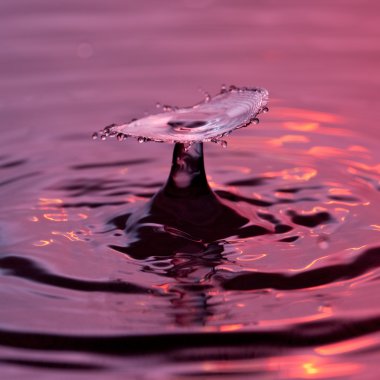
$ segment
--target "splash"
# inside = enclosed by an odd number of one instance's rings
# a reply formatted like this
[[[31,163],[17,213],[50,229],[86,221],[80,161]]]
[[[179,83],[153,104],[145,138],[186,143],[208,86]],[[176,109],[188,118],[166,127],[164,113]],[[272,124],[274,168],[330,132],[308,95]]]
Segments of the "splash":
[[[136,138],[140,143],[148,141],[190,144],[204,142],[214,142],[226,147],[226,143],[222,138],[227,136],[234,130],[259,122],[258,115],[268,111],[267,105],[268,101],[268,91],[260,88],[238,88],[231,85],[227,90],[224,86],[220,93],[213,97],[206,96],[203,102],[191,107],[177,108],[165,106],[164,112],[133,120],[128,123],[120,125],[113,124],[104,128],[100,133],[100,138],[115,137],[121,141],[128,137]],[[97,138],[99,134],[95,133],[92,138]]]
[[[100,136],[104,139],[109,136],[122,140],[126,137],[135,137],[140,142],[151,141],[175,143],[171,170],[166,184],[146,203],[133,213],[117,217],[117,223],[123,225],[128,237],[128,247],[112,247],[137,259],[148,258],[154,251],[156,256],[172,254],[192,245],[206,244],[231,236],[256,236],[270,233],[257,219],[241,210],[237,206],[215,194],[208,184],[204,167],[203,143],[209,141],[218,143],[225,147],[227,143],[221,139],[237,129],[258,123],[258,114],[268,111],[268,90],[256,88],[237,88],[233,86],[228,89],[224,88],[214,98],[207,95],[204,101],[192,107],[177,109],[171,109],[166,112],[145,117],[120,126],[113,125],[105,128]]]

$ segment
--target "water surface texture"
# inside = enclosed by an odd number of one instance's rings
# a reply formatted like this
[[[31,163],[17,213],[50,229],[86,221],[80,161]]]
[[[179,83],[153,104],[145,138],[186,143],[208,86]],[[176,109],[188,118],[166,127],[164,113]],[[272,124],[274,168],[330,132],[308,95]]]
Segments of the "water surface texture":
[[[0,5],[0,83],[1,137],[0,150],[0,369],[2,378],[75,379],[377,379],[380,344],[379,274],[380,260],[380,164],[378,119],[379,7],[376,1],[256,1],[217,1],[140,2],[66,1],[61,4],[40,0],[3,1]],[[112,122],[118,123],[160,112],[154,104],[184,107],[204,100],[198,85],[216,95],[222,84],[266,88],[270,91],[270,110],[258,124],[237,130],[228,138],[228,149],[214,143],[203,143],[207,182],[201,170],[198,183],[187,192],[179,168],[171,165],[173,145],[148,142],[91,139],[91,133]],[[199,143],[187,150],[175,152],[201,169]],[[180,208],[192,218],[182,220],[175,211]]]

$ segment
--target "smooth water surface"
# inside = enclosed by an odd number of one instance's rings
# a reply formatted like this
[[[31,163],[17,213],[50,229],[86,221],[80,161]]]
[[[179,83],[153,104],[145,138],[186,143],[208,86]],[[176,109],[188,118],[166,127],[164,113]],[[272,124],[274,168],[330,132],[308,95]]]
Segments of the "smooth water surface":
[[[379,221],[380,158],[377,108],[379,77],[377,2],[323,1],[312,3],[299,1],[217,2],[133,2],[67,1],[61,5],[40,1],[1,1],[0,101],[2,138],[0,144],[0,371],[5,379],[33,378],[114,379],[377,379],[380,342],[379,277],[380,256]],[[216,94],[222,83],[269,88],[271,96],[270,110],[259,125],[238,130],[228,137],[228,149],[207,142],[203,146],[208,188],[201,175],[191,192],[184,191],[173,201],[187,177],[171,161],[173,145],[146,142],[91,139],[91,133],[112,122],[121,122],[156,112],[155,102],[186,107],[202,100],[198,85]],[[178,153],[200,169],[197,150]],[[190,219],[179,217],[192,212]]]

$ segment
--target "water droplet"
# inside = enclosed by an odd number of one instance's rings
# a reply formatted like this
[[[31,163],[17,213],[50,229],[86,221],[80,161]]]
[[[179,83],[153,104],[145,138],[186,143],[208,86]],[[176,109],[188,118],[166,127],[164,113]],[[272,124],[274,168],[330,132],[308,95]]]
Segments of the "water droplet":
[[[164,112],[169,112],[173,110],[173,108],[171,106],[167,105],[163,105],[162,108]]]
[[[204,99],[206,103],[210,101],[211,99],[211,97],[209,93],[205,92],[204,94],[205,98]]]
[[[96,132],[92,134],[92,139],[95,140],[98,138],[98,133]]]
[[[117,136],[117,140],[119,141],[123,141],[125,139],[125,135],[121,133],[118,133]]]
[[[230,85],[229,87],[229,91],[233,91],[237,90],[237,87],[234,85]]]
[[[251,123],[255,125],[259,124],[259,119],[257,118],[253,118],[251,121]]]
[[[161,103],[157,102],[155,106],[156,106],[157,109],[161,109],[162,107]]]
[[[108,137],[104,134],[103,133],[100,137],[102,141],[103,139],[103,141],[107,139],[105,138]]]
[[[227,92],[227,86],[224,84],[222,84],[221,89],[221,93],[223,93]]]
[[[269,108],[268,107],[264,107],[262,110],[263,113],[267,113],[269,110]]]
[[[223,148],[227,148],[227,141],[223,140],[220,140],[220,144],[222,147]]]
[[[139,136],[137,140],[138,140],[139,143],[141,143],[145,142],[145,138],[141,136]]]

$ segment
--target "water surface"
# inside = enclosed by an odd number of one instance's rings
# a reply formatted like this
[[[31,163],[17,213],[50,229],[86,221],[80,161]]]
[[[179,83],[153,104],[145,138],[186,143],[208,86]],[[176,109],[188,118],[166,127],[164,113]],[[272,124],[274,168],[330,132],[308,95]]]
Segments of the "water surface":
[[[0,54],[2,137],[0,152],[0,277],[0,360],[3,377],[74,378],[199,379],[211,377],[223,379],[257,378],[262,379],[376,379],[380,318],[378,302],[380,253],[378,207],[380,181],[377,121],[378,54],[377,45],[379,33],[376,2],[326,1],[310,4],[298,1],[234,2],[233,6],[223,2],[202,1],[195,7],[191,2],[135,4],[69,1],[60,6],[43,1],[1,2],[3,48]],[[134,235],[128,232],[128,219],[146,206],[167,181],[173,147],[167,144],[91,140],[91,133],[112,122],[120,123],[155,111],[155,102],[186,107],[202,100],[198,85],[216,94],[222,83],[269,88],[272,108],[259,125],[239,130],[228,138],[228,150],[216,144],[204,144],[207,180],[220,201],[250,221],[231,229],[231,213],[223,229],[212,228],[210,234],[160,221],[146,230],[142,224]]]

